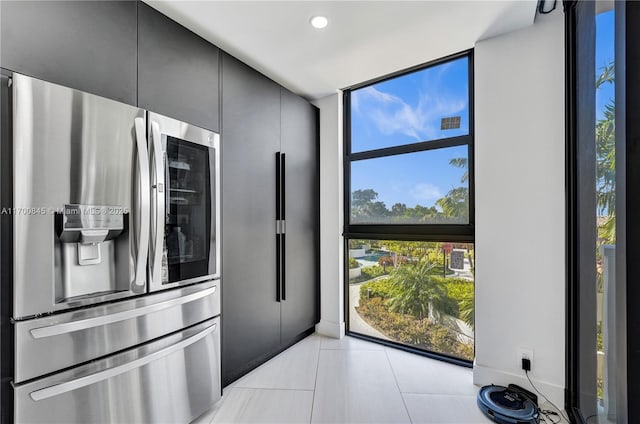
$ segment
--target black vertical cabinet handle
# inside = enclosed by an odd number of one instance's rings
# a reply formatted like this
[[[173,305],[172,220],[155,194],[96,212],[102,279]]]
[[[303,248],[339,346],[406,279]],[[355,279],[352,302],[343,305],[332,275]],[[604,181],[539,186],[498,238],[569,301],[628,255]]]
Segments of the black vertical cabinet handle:
[[[276,299],[277,303],[281,301],[281,275],[282,271],[281,266],[281,229],[280,225],[281,213],[281,153],[277,152],[275,155],[276,165],[275,169],[276,173],[276,185],[275,183],[276,191],[276,212],[275,220],[276,226]]]
[[[282,301],[286,300],[286,277],[285,279],[286,273],[286,243],[285,245],[286,238],[286,234],[282,233],[281,235],[281,243],[280,241],[281,249],[281,256],[282,260],[281,271],[281,283],[282,287],[281,291],[282,295]]]
[[[285,164],[286,154],[282,152],[281,157],[281,221],[281,225],[280,229],[281,235],[281,272],[282,300],[286,300],[286,246],[285,242],[286,236],[286,207],[285,196],[286,168]]]
[[[281,266],[281,234],[276,234],[276,301],[279,302],[281,301],[281,273],[282,275]]]
[[[281,152],[281,177],[280,175],[281,183],[281,198],[280,219],[285,220],[286,218],[286,208],[285,195],[286,191],[285,187],[286,179],[286,169],[285,164],[286,154]],[[284,233],[284,229],[282,232]]]
[[[275,209],[276,217],[275,216],[276,222],[282,219],[281,214],[281,155],[280,151],[275,153],[276,165],[275,169],[276,173],[275,178],[276,178],[276,182],[275,186],[276,190],[275,196],[276,194],[276,211]],[[277,230],[278,234],[280,231],[278,225]]]

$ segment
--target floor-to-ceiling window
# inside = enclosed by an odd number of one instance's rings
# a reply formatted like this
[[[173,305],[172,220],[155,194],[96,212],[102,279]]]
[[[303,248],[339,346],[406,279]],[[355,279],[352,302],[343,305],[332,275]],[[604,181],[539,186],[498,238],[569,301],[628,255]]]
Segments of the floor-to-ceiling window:
[[[345,90],[345,219],[346,259],[348,272],[345,295],[349,332],[464,363],[470,363],[474,356],[474,276],[475,262],[474,245],[472,52],[466,52]]]
[[[640,226],[635,218],[640,210],[640,188],[638,184],[640,153],[637,144],[640,127],[635,117],[640,109],[640,50],[637,43],[640,6],[634,2],[597,1],[567,1],[568,107],[568,249],[568,303],[567,409],[577,423],[635,423],[640,417],[640,407],[636,400],[640,391],[637,360],[640,356],[639,326],[640,314],[633,305],[637,303],[640,293],[634,279],[637,243]]]
[[[611,5],[596,10],[595,23],[596,42],[595,47],[595,86],[596,90],[595,105],[595,123],[596,211],[596,282],[595,286],[596,300],[596,401],[597,410],[592,413],[591,422],[616,422],[616,350],[616,322],[615,293],[617,284],[615,275],[616,237],[616,166],[615,125],[615,63],[614,24],[615,12]]]

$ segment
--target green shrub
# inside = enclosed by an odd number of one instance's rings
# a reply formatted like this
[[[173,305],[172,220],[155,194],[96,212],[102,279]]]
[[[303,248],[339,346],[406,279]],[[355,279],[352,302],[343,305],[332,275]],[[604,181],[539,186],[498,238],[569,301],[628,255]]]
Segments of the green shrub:
[[[361,276],[355,278],[350,280],[349,283],[351,284],[365,282],[380,276],[387,275],[389,270],[385,271],[382,267],[375,265],[374,266],[366,267],[362,268],[361,272]]]
[[[456,313],[449,314],[463,320],[467,323],[472,326],[474,325],[474,282],[460,278],[447,278],[434,276],[433,278],[445,287],[449,298],[456,303]]]
[[[353,269],[361,267],[360,266],[360,265],[357,261],[357,260],[351,257],[349,259],[349,269]]]
[[[450,279],[439,276],[432,275],[428,271],[422,278],[428,278],[441,287],[445,295],[439,298],[437,304],[438,310],[437,312],[456,317],[460,317],[460,303],[462,299],[455,296],[456,290],[453,289],[454,296],[448,286],[454,287],[457,283],[471,284],[471,291],[474,284],[462,279]],[[409,290],[410,288],[405,284],[394,284],[390,279],[387,278],[363,284],[360,292],[362,296],[368,296],[367,289],[372,288],[371,297],[380,297],[386,300],[396,298],[402,298],[406,297],[414,299],[416,302],[420,302],[415,293],[405,293],[404,289]],[[389,274],[384,272],[384,268],[379,266],[363,267],[361,277],[351,282],[367,281],[380,276]],[[396,269],[391,268],[392,272],[398,273],[402,271],[402,266]],[[422,302],[426,304],[423,298]]]
[[[442,303],[442,313],[458,318],[460,315],[460,311],[459,302],[452,298],[447,296]]]
[[[446,278],[440,277],[440,280],[445,280],[441,282],[447,290],[449,296],[458,301],[460,301],[468,297],[470,293],[472,296],[474,292],[474,282],[462,279]]]
[[[384,275],[389,274],[383,269],[384,268],[377,265],[373,265],[375,266],[366,267],[362,269],[362,274],[369,279],[375,278]]]
[[[460,342],[455,332],[446,326],[435,323],[428,319],[417,319],[410,315],[390,312],[388,303],[382,297],[363,298],[361,290],[361,301],[357,311],[363,319],[376,329],[389,337],[393,340],[420,348],[439,352],[468,360],[473,360],[474,351],[472,345]]]
[[[396,295],[393,285],[389,278],[385,278],[377,280],[362,284],[360,288],[360,296],[361,300],[369,297],[369,288],[371,291],[371,298],[375,297],[380,298],[384,300],[392,298]]]
[[[442,261],[440,261],[440,263],[436,265],[431,269],[430,274],[436,276],[442,276],[443,274],[443,268]],[[451,275],[455,273],[456,272],[447,267],[445,273],[446,271],[446,275]]]

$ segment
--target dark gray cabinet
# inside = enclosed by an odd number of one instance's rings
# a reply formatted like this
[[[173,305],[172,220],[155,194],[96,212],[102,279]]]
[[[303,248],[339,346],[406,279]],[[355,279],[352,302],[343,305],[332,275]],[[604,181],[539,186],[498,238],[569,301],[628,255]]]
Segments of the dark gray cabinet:
[[[138,1],[138,106],[174,118],[215,131],[219,131],[219,49],[195,34],[144,3]]]
[[[227,385],[294,341],[317,322],[318,310],[317,225],[317,112],[313,106],[230,56],[222,54],[222,170],[223,238],[222,267],[223,278],[222,303],[224,318],[222,322],[222,363],[223,385]],[[276,152],[285,153],[286,237],[283,286],[276,276]]]
[[[222,358],[223,386],[232,381],[261,356],[276,349],[280,343],[280,305],[276,301],[276,258],[274,233],[275,225],[275,203],[274,154],[280,147],[280,90],[279,86],[228,55],[222,55],[222,134],[221,138],[222,174],[222,231],[222,272],[224,283],[222,291],[222,303],[224,318],[222,322]]]
[[[137,41],[136,2],[127,1],[4,1],[0,2],[0,64],[3,68],[48,81],[135,105],[137,88],[136,63]]]
[[[318,154],[318,110],[302,98],[282,88],[281,93],[281,151],[285,156],[285,218],[286,223],[284,257],[284,299],[281,303],[281,337],[284,342],[290,340],[316,323],[319,297],[318,275],[319,179],[317,162]]]

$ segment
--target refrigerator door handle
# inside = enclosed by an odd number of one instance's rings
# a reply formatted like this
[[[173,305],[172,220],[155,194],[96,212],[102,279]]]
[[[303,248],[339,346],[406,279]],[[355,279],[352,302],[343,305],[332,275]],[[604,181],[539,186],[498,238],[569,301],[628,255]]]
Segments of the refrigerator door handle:
[[[143,366],[177,351],[182,350],[207,336],[216,330],[217,324],[213,324],[200,332],[177,343],[150,354],[126,363],[92,374],[37,390],[30,393],[30,397],[35,401],[41,400],[56,396],[109,379],[129,371]]]
[[[107,325],[141,316],[189,303],[213,294],[217,291],[217,285],[207,289],[176,298],[132,309],[95,317],[70,322],[35,328],[29,331],[34,339],[39,339],[97,327]]]
[[[155,213],[153,237],[153,256],[151,259],[150,278],[152,283],[162,284],[162,259],[164,244],[164,237],[165,197],[168,190],[166,186],[164,159],[164,154],[161,141],[160,125],[156,122],[152,121],[151,125],[152,133],[151,135],[154,154],[154,164],[156,180],[153,186],[155,193]]]
[[[149,164],[146,135],[146,131],[144,118],[139,117],[134,119],[135,128],[136,142],[140,184],[140,201],[138,210],[140,227],[136,262],[135,266],[136,268],[134,280],[131,286],[131,290],[135,293],[143,293],[146,285],[146,273],[150,225],[149,221],[150,211],[150,185]]]

